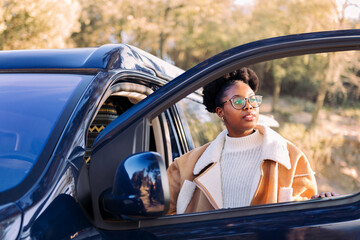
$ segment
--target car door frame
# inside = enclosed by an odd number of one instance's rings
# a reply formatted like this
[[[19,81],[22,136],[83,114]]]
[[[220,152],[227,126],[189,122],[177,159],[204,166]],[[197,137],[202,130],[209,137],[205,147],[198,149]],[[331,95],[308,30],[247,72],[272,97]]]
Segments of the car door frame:
[[[208,83],[235,69],[261,62],[287,57],[318,53],[354,50],[360,50],[360,30],[341,30],[334,31],[311,33],[285,36],[262,40],[239,46],[219,54],[199,64],[162,87],[113,122],[112,126],[103,131],[94,144],[94,155],[111,158],[111,154],[103,153],[113,149],[112,145],[122,143],[124,136],[132,136],[132,150],[121,156],[116,158],[117,163],[121,162],[125,157],[133,153],[146,151],[146,141],[149,133],[147,129],[152,119],[186,96]],[[286,229],[300,226],[316,224],[328,224],[340,221],[350,221],[360,218],[360,211],[354,211],[355,206],[359,210],[360,202],[360,194],[317,200],[263,205],[201,213],[197,213],[167,216],[149,220],[108,222],[101,218],[98,206],[94,206],[95,224],[99,227],[110,230],[143,229],[158,235],[163,230],[175,235],[177,230],[195,237],[201,237],[193,231],[213,233],[212,237],[216,236],[216,231],[237,222],[238,229],[242,229],[241,224],[250,226],[243,231],[254,231],[254,224],[264,224],[258,227],[260,231],[283,228],[289,221],[288,216],[298,216],[291,219],[293,224],[289,224]],[[92,197],[99,197],[102,190],[101,188]],[[328,216],[329,212],[336,216]],[[94,204],[98,201],[93,199]],[[218,232],[218,237],[222,234]]]

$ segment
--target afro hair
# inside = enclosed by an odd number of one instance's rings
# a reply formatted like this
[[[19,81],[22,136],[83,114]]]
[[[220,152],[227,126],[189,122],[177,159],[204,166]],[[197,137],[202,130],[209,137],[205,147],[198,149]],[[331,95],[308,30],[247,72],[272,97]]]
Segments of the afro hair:
[[[255,92],[257,91],[259,84],[259,80],[255,72],[249,68],[244,67],[229,73],[222,77],[204,86],[203,91],[203,102],[208,112],[215,113],[217,107],[222,106],[221,99],[224,93],[227,89],[238,81],[244,82],[246,84]]]

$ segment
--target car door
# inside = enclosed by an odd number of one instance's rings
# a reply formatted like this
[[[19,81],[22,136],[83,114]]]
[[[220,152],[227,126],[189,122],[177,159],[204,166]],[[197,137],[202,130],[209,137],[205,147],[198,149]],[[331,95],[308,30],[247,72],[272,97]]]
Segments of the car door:
[[[359,236],[359,217],[360,195],[356,194],[321,200],[313,200],[301,202],[291,202],[220,210],[201,213],[181,214],[148,219],[142,218],[107,219],[103,214],[99,203],[102,193],[107,189],[111,188],[112,181],[100,182],[96,179],[114,178],[116,167],[126,158],[133,154],[149,151],[150,122],[182,99],[208,83],[238,68],[276,59],[301,55],[354,50],[360,50],[360,30],[343,30],[286,36],[263,40],[242,45],[219,54],[199,64],[162,87],[126,112],[112,123],[113,124],[103,131],[94,144],[89,176],[90,180],[93,211],[93,221],[96,227],[103,229],[112,236],[125,232],[137,237],[155,239],[212,239],[236,237],[238,239],[289,239],[296,238],[316,239],[320,236],[339,239]],[[162,181],[167,181],[166,175],[162,175]]]

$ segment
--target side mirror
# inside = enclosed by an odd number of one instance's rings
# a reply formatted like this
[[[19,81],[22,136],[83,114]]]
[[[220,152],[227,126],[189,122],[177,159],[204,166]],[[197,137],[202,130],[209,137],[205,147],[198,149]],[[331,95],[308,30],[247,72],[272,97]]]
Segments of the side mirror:
[[[162,158],[158,153],[152,152],[145,152],[132,155],[123,161],[118,168],[115,177],[112,188],[105,191],[100,197],[100,207],[104,219],[139,218],[154,217],[161,216],[167,212],[169,207],[169,187],[166,170]]]

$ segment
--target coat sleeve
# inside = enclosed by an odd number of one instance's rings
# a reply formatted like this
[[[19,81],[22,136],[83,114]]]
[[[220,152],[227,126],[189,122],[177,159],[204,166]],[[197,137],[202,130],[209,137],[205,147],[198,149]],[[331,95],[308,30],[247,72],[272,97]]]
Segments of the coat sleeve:
[[[176,214],[176,210],[177,200],[179,194],[180,188],[180,175],[179,168],[177,162],[177,160],[175,160],[169,167],[167,171],[168,179],[169,183],[170,195],[170,205],[169,210],[167,214]]]
[[[293,187],[293,200],[296,201],[307,200],[311,198],[312,196],[317,194],[317,185],[315,177],[315,174],[312,169],[308,160],[305,155],[301,153],[297,163],[293,180],[292,189]]]

